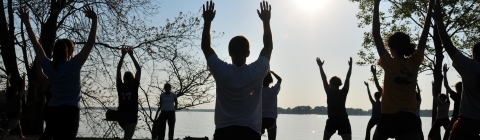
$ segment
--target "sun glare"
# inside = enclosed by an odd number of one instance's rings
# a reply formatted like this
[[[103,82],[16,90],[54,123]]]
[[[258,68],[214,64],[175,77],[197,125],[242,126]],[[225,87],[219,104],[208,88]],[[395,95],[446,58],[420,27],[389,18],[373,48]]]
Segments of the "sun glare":
[[[320,5],[323,0],[295,0],[297,1],[297,5],[299,5],[299,8],[303,10],[305,10],[311,12],[316,11],[319,7],[320,9]]]

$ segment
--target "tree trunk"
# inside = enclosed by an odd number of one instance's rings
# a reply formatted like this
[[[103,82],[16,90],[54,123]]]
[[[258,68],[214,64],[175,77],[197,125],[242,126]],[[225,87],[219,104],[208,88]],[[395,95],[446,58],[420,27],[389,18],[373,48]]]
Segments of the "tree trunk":
[[[436,26],[433,27],[435,27],[433,31],[433,39],[435,51],[435,58],[433,74],[434,82],[432,85],[432,91],[433,99],[435,100],[437,97],[441,92],[442,84],[443,80],[442,67],[444,57],[443,54],[443,49],[441,41],[439,35],[438,37],[438,32]],[[437,106],[434,100],[433,102],[432,109],[432,126],[436,118],[437,112]],[[432,139],[433,140],[441,140],[441,136],[443,136],[440,132],[440,128],[436,128],[432,131],[436,132]]]

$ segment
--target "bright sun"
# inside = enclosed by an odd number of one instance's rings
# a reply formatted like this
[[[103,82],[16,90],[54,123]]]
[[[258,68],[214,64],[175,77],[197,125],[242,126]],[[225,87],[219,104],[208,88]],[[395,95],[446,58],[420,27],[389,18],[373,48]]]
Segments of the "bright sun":
[[[314,11],[318,9],[322,0],[296,0],[297,2],[297,6],[298,4],[301,9],[306,10],[310,12]]]

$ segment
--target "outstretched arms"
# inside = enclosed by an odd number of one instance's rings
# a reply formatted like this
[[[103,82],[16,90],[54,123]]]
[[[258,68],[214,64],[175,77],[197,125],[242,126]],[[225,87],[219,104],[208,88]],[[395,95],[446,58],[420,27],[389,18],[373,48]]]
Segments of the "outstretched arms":
[[[202,36],[201,47],[206,59],[208,59],[211,55],[215,54],[215,52],[211,46],[211,37],[210,32],[211,28],[211,24],[215,16],[216,12],[216,10],[214,10],[214,3],[210,0],[210,2],[207,1],[206,5],[207,6],[203,5],[203,12],[204,26]]]
[[[277,79],[277,83],[281,83],[282,81],[282,79],[279,75],[272,71],[269,72]]]
[[[267,1],[264,1],[260,3],[260,10],[257,10],[257,12],[260,18],[263,22],[264,34],[263,38],[264,46],[260,53],[260,56],[263,56],[269,59],[270,61],[272,51],[273,49],[273,43],[272,34],[270,26],[271,10],[271,5],[269,5]]]
[[[446,88],[446,92],[448,93],[453,91],[450,87],[448,83],[448,79],[446,73],[447,75],[447,72],[449,69],[447,65],[448,64],[444,64],[443,68],[444,78],[444,87]]]
[[[321,61],[321,60],[318,56],[316,60],[319,67],[320,68],[320,72],[324,87],[324,88],[326,92],[330,91],[330,87],[326,79],[326,76],[324,71],[323,68],[324,61]]]
[[[135,80],[139,83],[140,83],[141,75],[141,68],[135,57],[133,55],[133,49],[129,47],[128,49],[127,47],[127,51],[131,58],[134,64],[136,69]]]
[[[443,9],[441,5],[439,0],[437,0],[436,3],[434,14],[434,17],[435,21],[438,31],[438,33],[442,41],[442,43],[449,56],[453,58],[454,55],[458,50],[454,45],[450,38],[449,34],[447,33],[446,28],[443,22]]]
[[[378,81],[378,79],[376,73],[377,71],[375,66],[373,64],[371,67],[371,71],[373,75],[373,79],[376,86],[378,92],[382,93],[383,92],[383,88],[381,87]]]
[[[348,61],[349,67],[349,71],[348,69],[347,75],[345,81],[345,83],[342,89],[343,90],[347,92],[348,93],[350,80],[352,69],[352,57],[350,57],[350,60]]]
[[[87,42],[82,49],[72,60],[74,60],[78,62],[80,66],[84,66],[83,65],[86,61],[89,55],[95,44],[97,29],[97,15],[93,9],[93,8],[89,6],[85,6],[83,9],[84,12],[86,16],[87,17],[93,20],[92,21],[92,22],[90,31]]]
[[[125,56],[127,52],[127,48],[123,47],[122,46],[121,51],[122,54],[120,60],[117,67],[117,87],[121,85],[122,82],[121,69],[123,62]]]
[[[385,53],[387,52],[385,48],[383,40],[381,36],[380,27],[379,7],[380,3],[381,0],[375,0],[374,9],[373,17],[372,30],[372,34],[374,38],[375,45],[377,49],[378,55],[381,56]]]
[[[369,85],[366,81],[364,82],[367,88],[369,100],[370,100],[371,104],[374,104],[375,102],[371,95],[371,93],[369,89]]]
[[[46,55],[41,45],[37,39],[34,32],[33,31],[32,26],[31,28],[29,13],[26,8],[27,7],[22,7],[18,9],[18,15],[21,19],[25,25],[26,27],[27,32],[34,49],[36,56],[37,61],[35,62],[39,65],[37,66],[41,66],[41,62],[45,59],[47,59]]]
[[[422,51],[422,53],[425,49],[428,36],[430,27],[431,27],[431,24],[432,10],[434,6],[435,0],[430,0],[429,3],[427,11],[427,16],[426,16],[424,25],[423,30],[418,43],[417,51]]]

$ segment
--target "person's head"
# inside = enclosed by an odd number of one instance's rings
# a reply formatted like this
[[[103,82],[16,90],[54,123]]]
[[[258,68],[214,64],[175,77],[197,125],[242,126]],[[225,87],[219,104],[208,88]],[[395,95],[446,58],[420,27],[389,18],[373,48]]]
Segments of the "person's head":
[[[480,62],[480,57],[476,57],[476,54],[480,54],[480,43],[478,43],[474,45],[472,49],[472,60],[473,58],[476,62]]]
[[[172,88],[171,84],[167,83],[165,84],[164,85],[164,90],[167,92],[171,92]]]
[[[462,91],[463,87],[462,86],[462,82],[460,82],[462,81],[458,82],[454,85],[456,90],[456,92],[460,94]]]
[[[129,84],[133,83],[133,81],[135,78],[134,74],[132,73],[134,72],[128,71],[127,70],[124,74],[124,75],[123,79],[125,84]]]
[[[333,76],[330,80],[329,82],[330,88],[338,90],[339,88],[342,84],[342,82],[340,78],[336,76]]]
[[[379,92],[375,92],[374,95],[376,101],[379,101],[381,97],[381,93]]]
[[[447,98],[448,97],[444,94],[442,93],[438,95],[438,99],[443,103],[446,102]]]
[[[73,56],[73,52],[75,48],[75,44],[72,40],[68,39],[58,39],[61,40],[67,45],[68,51],[68,57],[70,60]]]
[[[273,83],[273,79],[270,72],[268,72],[265,77],[263,81],[263,87],[269,87],[270,84]]]
[[[61,62],[67,61],[69,58],[68,51],[69,53],[68,44],[64,40],[60,39],[58,39],[55,43],[53,49],[53,64],[55,69],[58,69],[58,64]]]
[[[234,64],[238,66],[240,66],[246,63],[246,59],[249,55],[250,54],[249,45],[249,41],[243,36],[235,36],[230,40],[228,50],[229,48],[229,54],[231,57],[233,65]]]
[[[402,32],[396,32],[392,34],[387,38],[387,46],[389,47],[392,54],[395,57],[405,58],[410,56],[415,52],[416,46],[415,44],[411,43],[411,41],[410,37],[406,34]]]

